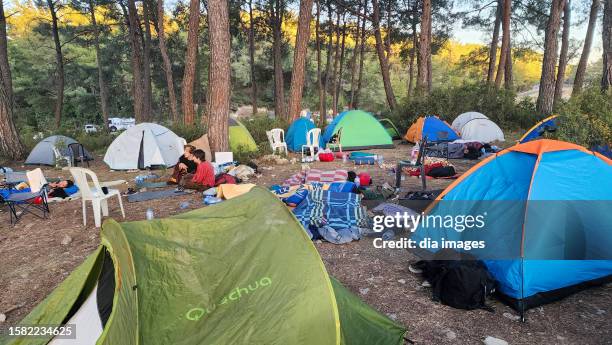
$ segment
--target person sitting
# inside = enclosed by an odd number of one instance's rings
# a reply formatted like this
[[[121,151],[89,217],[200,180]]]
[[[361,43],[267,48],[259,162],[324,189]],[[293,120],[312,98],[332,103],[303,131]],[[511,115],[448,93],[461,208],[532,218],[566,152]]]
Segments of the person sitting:
[[[170,184],[176,184],[180,183],[181,178],[186,174],[193,174],[197,168],[197,164],[194,162],[192,153],[195,149],[195,147],[191,145],[184,145],[184,152],[179,159],[178,163],[175,165],[174,170],[170,179],[168,182]]]
[[[52,182],[48,184],[49,191],[47,195],[48,195],[49,198],[61,198],[63,199],[68,197],[71,195],[65,190],[67,189],[71,189],[74,185],[73,181],[69,180],[61,180],[63,181],[56,182]]]
[[[197,165],[195,173],[189,173],[183,176],[180,181],[179,186],[181,188],[200,190],[204,190],[215,186],[215,178],[214,167],[206,159],[206,155],[204,151],[197,148],[192,154],[193,160]]]

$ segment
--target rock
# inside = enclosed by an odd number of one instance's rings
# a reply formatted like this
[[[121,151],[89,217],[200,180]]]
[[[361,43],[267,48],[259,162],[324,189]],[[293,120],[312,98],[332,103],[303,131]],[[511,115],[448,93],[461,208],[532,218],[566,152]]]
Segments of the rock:
[[[496,338],[491,336],[487,336],[484,340],[483,343],[486,345],[508,345],[508,342],[502,339]]]
[[[606,314],[606,311],[601,309],[597,309],[596,312],[597,315],[601,315]]]
[[[513,321],[516,321],[520,319],[520,317],[519,315],[515,315],[511,313],[506,312],[502,314],[504,315],[503,316]]]
[[[400,279],[397,281],[401,284],[406,284],[406,280],[404,279]]]
[[[6,315],[2,313],[0,313],[0,323],[2,323],[6,321]]]
[[[360,288],[359,291],[361,295],[365,295],[368,294],[369,290],[369,288]]]
[[[450,329],[446,329],[442,331],[446,339],[451,341],[456,339],[457,337],[456,333],[452,331]]]
[[[390,313],[386,314],[389,318],[395,321],[396,319],[397,321],[397,314],[393,313]]]
[[[68,235],[65,235],[62,240],[61,243],[63,245],[67,245],[71,243],[72,242],[72,238]]]

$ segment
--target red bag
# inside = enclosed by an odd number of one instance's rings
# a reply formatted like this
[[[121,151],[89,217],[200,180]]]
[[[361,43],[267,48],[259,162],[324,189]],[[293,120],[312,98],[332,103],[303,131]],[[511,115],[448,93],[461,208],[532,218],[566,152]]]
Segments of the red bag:
[[[371,176],[367,173],[363,172],[365,173],[359,173],[358,175],[361,187],[362,186],[368,186],[372,184]]]
[[[321,162],[329,162],[334,161],[334,154],[330,152],[328,153],[320,153],[318,157]]]

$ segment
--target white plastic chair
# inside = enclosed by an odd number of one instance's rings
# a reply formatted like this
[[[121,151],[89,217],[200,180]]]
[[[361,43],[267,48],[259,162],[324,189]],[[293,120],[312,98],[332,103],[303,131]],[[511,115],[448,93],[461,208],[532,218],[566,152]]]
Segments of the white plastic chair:
[[[309,130],[306,135],[306,145],[302,145],[301,152],[302,150],[302,161],[304,158],[304,149],[307,148],[309,149],[312,160],[314,160],[317,154],[314,152],[319,150],[319,146],[321,130],[320,128],[315,128],[310,130]]]
[[[267,136],[271,146],[273,154],[275,154],[278,148],[280,154],[284,150],[285,154],[289,154],[288,153],[287,145],[285,141],[285,134],[283,129],[278,128],[274,128],[269,131],[266,131]]]
[[[102,188],[96,175],[93,171],[84,168],[74,167],[69,169],[81,194],[83,217],[83,224],[87,225],[86,214],[86,201],[91,201],[94,215],[95,226],[100,228],[101,222],[101,216],[108,216],[108,199],[113,196],[117,196],[123,218],[125,218],[125,213],[123,208],[121,196],[119,190],[113,189],[108,189],[108,193],[104,194]],[[88,177],[92,180],[91,186],[88,181]]]
[[[58,148],[54,146],[53,145],[53,149],[56,161],[55,163],[56,167],[61,161],[65,161],[67,166],[69,167],[72,166],[72,158],[70,155],[66,155],[62,154]]]

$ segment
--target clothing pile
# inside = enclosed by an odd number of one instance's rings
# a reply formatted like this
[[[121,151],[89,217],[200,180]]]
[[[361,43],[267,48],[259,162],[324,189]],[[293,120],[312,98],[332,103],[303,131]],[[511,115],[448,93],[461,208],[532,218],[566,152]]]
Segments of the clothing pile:
[[[434,178],[453,178],[457,176],[454,166],[447,160],[442,158],[430,157],[426,157],[422,168],[424,169],[425,175]],[[410,176],[421,176],[421,167],[412,168],[410,167],[404,167],[403,172]]]

